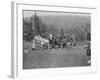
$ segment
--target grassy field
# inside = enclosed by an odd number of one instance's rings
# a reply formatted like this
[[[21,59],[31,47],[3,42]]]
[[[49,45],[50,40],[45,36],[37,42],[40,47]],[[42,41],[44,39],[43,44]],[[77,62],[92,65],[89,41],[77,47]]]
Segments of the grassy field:
[[[44,68],[49,68],[64,67],[78,67],[83,66],[87,66],[91,65],[87,63],[88,59],[86,55],[86,52],[83,46],[81,45],[82,46],[77,46],[70,49],[58,49],[42,50],[38,50],[32,51],[30,48],[28,53],[27,55],[23,55],[23,69],[29,69]]]

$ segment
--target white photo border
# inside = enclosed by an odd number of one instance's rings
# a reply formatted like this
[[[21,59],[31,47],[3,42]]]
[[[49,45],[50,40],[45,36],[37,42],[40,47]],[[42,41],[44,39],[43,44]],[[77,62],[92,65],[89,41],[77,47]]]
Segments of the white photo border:
[[[12,8],[13,12],[13,19],[12,23],[13,22],[12,26],[15,28],[12,29],[13,35],[12,34],[13,40],[13,44],[12,59],[13,63],[12,61],[12,77],[16,78],[31,77],[50,76],[59,75],[63,75],[75,73],[87,73],[96,72],[97,62],[96,48],[95,50],[96,44],[95,45],[96,40],[95,38],[96,32],[96,28],[97,20],[96,22],[97,16],[96,8],[92,8],[80,7],[62,6],[46,5],[41,5],[31,4],[19,3],[13,2],[13,10]],[[61,68],[57,68],[41,69],[33,69],[23,70],[23,25],[22,27],[23,19],[23,10],[43,10],[48,11],[67,12],[82,13],[86,13],[91,14],[91,34],[92,32],[91,39],[91,52],[92,50],[91,59],[91,66],[83,67],[71,67]]]

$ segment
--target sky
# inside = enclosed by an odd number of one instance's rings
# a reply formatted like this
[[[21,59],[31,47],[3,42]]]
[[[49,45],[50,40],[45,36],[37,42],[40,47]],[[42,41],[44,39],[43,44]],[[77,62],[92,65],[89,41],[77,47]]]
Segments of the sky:
[[[85,13],[73,13],[61,12],[53,12],[47,11],[49,12],[45,11],[36,11],[36,14],[39,16],[44,16],[57,15],[62,15],[75,16],[83,16],[86,17],[91,15],[87,13],[83,14]],[[30,17],[34,15],[35,11],[29,10],[25,10],[24,9],[23,14],[24,19],[26,17]]]

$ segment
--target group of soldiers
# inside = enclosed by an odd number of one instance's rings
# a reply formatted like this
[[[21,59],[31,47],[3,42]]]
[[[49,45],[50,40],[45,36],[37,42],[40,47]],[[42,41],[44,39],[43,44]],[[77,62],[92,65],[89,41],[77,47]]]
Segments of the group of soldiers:
[[[75,46],[75,43],[73,39],[71,37],[69,41],[68,41],[66,37],[61,37],[59,36],[55,37],[51,35],[50,34],[48,39],[43,38],[39,35],[38,35],[36,36],[35,36],[32,44],[33,46],[32,45],[33,50],[38,49],[50,49],[63,48],[68,48],[68,49],[72,47],[73,46]]]
[[[71,46],[75,46],[75,41],[74,43],[73,39],[69,39],[71,40],[69,42],[66,37],[52,37],[52,39],[49,39],[49,41],[51,48],[71,48]]]

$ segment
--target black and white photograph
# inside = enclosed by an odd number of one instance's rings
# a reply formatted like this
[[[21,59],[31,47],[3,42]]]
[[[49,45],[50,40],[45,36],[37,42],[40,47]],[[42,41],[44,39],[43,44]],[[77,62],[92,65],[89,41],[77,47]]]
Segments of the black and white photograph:
[[[34,10],[23,10],[22,15],[23,15],[22,19],[23,25],[23,59],[23,68],[24,70],[29,69],[35,69],[52,68],[77,67],[82,67],[91,66],[91,14],[89,13],[70,12],[56,11],[35,10]]]

